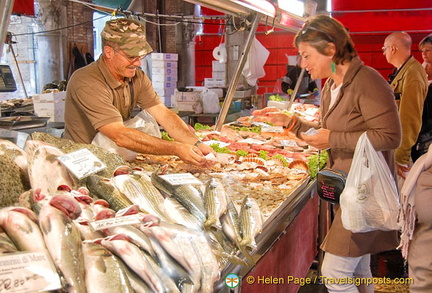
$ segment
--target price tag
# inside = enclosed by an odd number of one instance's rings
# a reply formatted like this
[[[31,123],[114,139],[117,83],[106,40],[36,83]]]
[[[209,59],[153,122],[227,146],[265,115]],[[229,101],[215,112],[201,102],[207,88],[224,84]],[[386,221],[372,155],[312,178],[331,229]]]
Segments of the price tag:
[[[202,182],[190,173],[177,173],[179,174],[174,174],[160,175],[160,177],[164,179],[164,180],[173,185],[179,185],[190,184],[195,185],[202,184]]]
[[[282,126],[269,126],[271,127],[262,128],[262,132],[267,132],[280,133],[284,132],[284,130]]]
[[[22,293],[57,290],[61,288],[60,279],[56,271],[56,269],[47,252],[27,252],[25,253],[20,253],[8,254],[0,256],[0,292],[7,292]]]
[[[204,144],[205,142],[205,144],[210,146],[214,144],[217,144],[220,148],[225,147],[231,144],[229,143],[228,143],[216,140],[210,140],[208,141],[203,141]]]
[[[111,218],[95,221],[89,223],[90,227],[96,231],[113,227],[125,225],[130,225],[139,224],[141,221],[139,215],[135,214],[133,215],[129,215],[118,217]]]
[[[58,157],[58,160],[65,165],[68,169],[70,171],[79,179],[84,178],[92,174],[100,171],[106,168],[102,161],[101,161],[92,153],[86,148],[84,148],[79,150],[66,154],[62,156]]]
[[[264,144],[265,142],[263,141],[251,138],[248,138],[246,139],[238,141],[242,143],[255,144]]]
[[[282,146],[287,147],[296,147],[298,146],[296,142],[292,140],[281,140],[280,142]]]

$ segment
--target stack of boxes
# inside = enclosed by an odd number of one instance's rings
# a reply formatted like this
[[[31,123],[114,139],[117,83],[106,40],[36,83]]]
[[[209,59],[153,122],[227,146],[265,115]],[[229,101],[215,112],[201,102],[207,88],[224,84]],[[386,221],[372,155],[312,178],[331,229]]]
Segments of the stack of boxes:
[[[226,64],[224,63],[220,63],[219,61],[215,60],[213,61],[212,62],[212,78],[205,78],[204,81],[204,86],[207,88],[224,88],[227,86],[226,79]]]
[[[151,78],[153,86],[155,90],[162,100],[166,106],[171,107],[172,105],[171,97],[173,96],[175,91],[177,87],[178,73],[178,54],[172,53],[151,53]]]
[[[64,122],[66,91],[56,92],[40,94],[36,94],[32,96],[33,105],[35,114],[39,117],[51,117],[49,122]]]

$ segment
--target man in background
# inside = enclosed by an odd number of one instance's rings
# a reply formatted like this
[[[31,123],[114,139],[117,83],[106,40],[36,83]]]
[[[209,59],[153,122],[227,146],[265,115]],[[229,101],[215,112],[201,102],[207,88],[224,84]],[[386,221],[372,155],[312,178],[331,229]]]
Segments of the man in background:
[[[422,124],[422,119],[423,107],[428,85],[426,75],[422,66],[411,54],[412,39],[406,32],[395,32],[386,37],[382,50],[387,62],[395,66],[395,72],[391,77],[390,84],[394,91],[396,102],[398,106],[402,129],[402,141],[400,146],[395,152],[395,157],[397,165],[398,183],[400,188],[412,163],[411,154],[411,149],[418,137]]]

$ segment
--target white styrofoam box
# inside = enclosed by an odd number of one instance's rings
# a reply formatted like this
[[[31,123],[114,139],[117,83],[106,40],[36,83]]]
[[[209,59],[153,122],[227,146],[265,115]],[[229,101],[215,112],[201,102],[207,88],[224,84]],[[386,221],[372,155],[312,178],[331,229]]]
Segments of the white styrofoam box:
[[[175,68],[177,70],[178,65],[177,61],[173,61],[157,60],[152,60],[152,68]],[[153,72],[152,73],[153,75]]]
[[[250,90],[240,91],[235,91],[234,96],[234,97],[238,98],[249,97],[251,96],[251,90],[249,89]]]
[[[151,58],[151,59],[156,60],[166,60],[177,61],[178,59],[178,54],[176,53],[160,53],[154,52],[150,54]]]
[[[171,89],[169,88],[175,89],[177,86],[177,82],[171,82],[155,81],[157,82],[152,82],[154,88],[159,90],[160,89]]]
[[[224,63],[220,63],[219,61],[215,60],[213,61],[212,62],[212,71],[214,71],[225,72],[226,70],[226,64]]]
[[[162,74],[152,74],[151,79],[154,82],[176,82],[178,79],[177,74],[166,75]]]
[[[160,75],[158,74],[165,75],[177,75],[177,67],[173,68],[169,67],[170,68],[160,67],[155,67],[153,68],[152,69],[152,76],[155,75]]]
[[[226,80],[224,79],[208,78],[204,78],[204,86],[208,88],[217,87],[226,87]]]
[[[222,71],[224,72],[220,71],[213,71],[212,74],[212,78],[219,79],[226,79],[226,72]]]
[[[33,103],[38,103],[53,102],[64,101],[66,97],[66,91],[62,91],[60,92],[56,92],[40,94],[36,94],[32,96],[32,99]]]
[[[202,93],[203,92],[199,91],[181,92],[177,90],[176,89],[174,94],[175,96],[175,100],[178,102],[194,102],[198,101],[202,99]]]
[[[57,101],[59,102],[54,102],[34,103],[34,111],[37,116],[42,117],[50,117],[52,118],[48,121],[51,122],[64,122],[65,104],[63,101]]]
[[[199,106],[200,101],[195,101],[193,102],[189,101],[185,102],[177,101],[175,105],[175,106],[178,110],[179,111],[196,112],[194,113],[202,112],[202,107],[203,106]],[[201,111],[198,110],[200,110],[201,108]]]
[[[221,88],[211,88],[208,90],[215,92],[219,98],[223,97],[224,96],[223,93],[223,89]]]
[[[57,92],[41,94],[33,95],[32,97],[34,109],[35,114],[40,117],[51,117],[50,122],[64,122],[64,115],[66,92],[64,91],[62,92]]]

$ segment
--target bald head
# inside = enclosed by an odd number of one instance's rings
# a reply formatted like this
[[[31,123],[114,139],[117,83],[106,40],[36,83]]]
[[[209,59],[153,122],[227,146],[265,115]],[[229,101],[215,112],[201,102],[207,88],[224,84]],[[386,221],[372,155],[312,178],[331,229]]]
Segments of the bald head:
[[[406,61],[411,54],[412,39],[411,39],[410,35],[405,32],[395,32],[386,37],[384,44],[385,49],[384,54],[386,57],[388,62],[392,64],[398,68]]]

